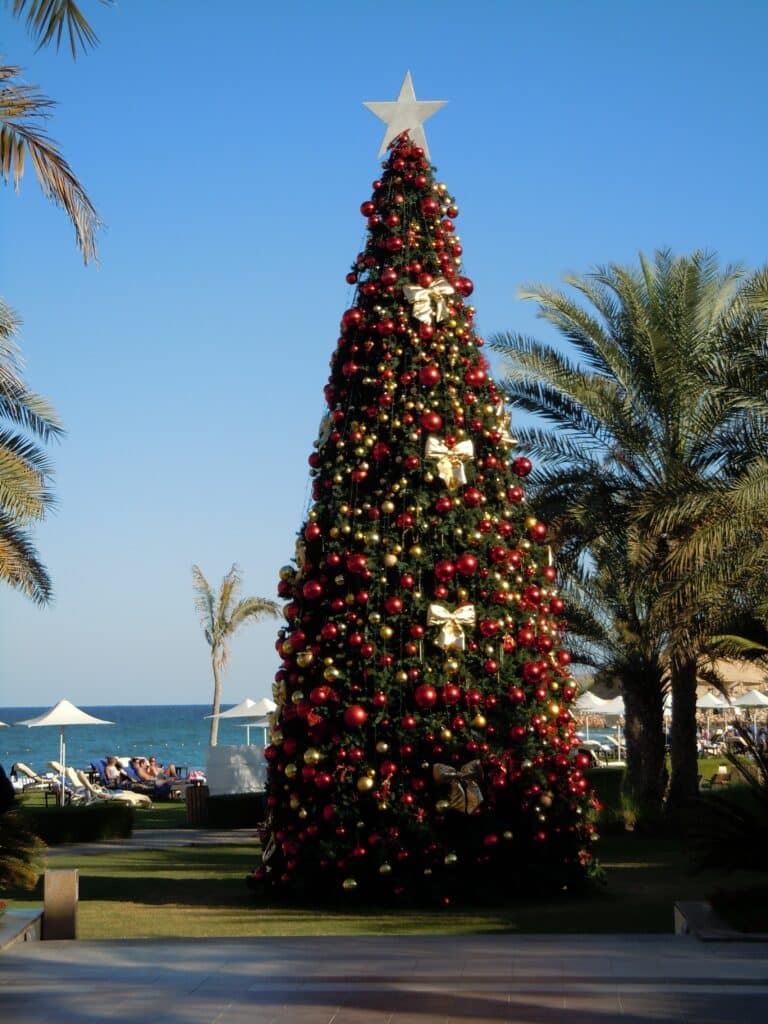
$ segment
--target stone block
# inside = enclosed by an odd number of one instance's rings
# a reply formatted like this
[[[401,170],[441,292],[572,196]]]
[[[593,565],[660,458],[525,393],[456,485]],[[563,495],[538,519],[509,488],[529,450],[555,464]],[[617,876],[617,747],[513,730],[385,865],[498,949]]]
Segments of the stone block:
[[[42,940],[77,939],[77,914],[79,894],[79,869],[50,869],[45,872],[44,881],[44,908],[42,932]]]

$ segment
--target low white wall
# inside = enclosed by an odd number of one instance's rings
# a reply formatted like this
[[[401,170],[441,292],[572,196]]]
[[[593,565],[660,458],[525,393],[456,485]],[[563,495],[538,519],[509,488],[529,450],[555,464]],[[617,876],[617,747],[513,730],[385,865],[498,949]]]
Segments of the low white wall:
[[[267,766],[264,756],[264,748],[256,745],[223,745],[207,748],[206,765],[206,776],[210,794],[214,796],[263,791],[265,787]]]

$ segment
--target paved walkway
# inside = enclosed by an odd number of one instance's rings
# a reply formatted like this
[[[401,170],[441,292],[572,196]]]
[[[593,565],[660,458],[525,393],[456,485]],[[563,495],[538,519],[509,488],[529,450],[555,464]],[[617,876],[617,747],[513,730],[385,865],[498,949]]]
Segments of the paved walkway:
[[[389,936],[207,940],[26,943],[0,955],[0,1004],[3,1020],[17,1024],[102,1024],[382,1024],[561,1024],[587,1024],[689,1022],[695,1024],[764,1024],[768,1002],[768,945],[706,944],[689,937],[571,936],[521,937]]]

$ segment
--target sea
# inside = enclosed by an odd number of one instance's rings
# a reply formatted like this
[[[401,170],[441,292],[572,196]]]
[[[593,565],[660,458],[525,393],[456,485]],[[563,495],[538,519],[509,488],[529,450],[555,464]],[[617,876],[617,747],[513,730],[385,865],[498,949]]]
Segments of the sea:
[[[191,769],[204,770],[210,730],[210,704],[145,706],[121,705],[97,706],[83,705],[82,710],[114,724],[100,726],[84,725],[70,726],[65,729],[66,763],[79,769],[87,768],[92,760],[108,756],[156,756],[161,764],[173,763]],[[0,718],[9,728],[0,728],[0,761],[8,772],[15,761],[21,761],[42,775],[49,770],[48,761],[59,758],[59,728],[51,726],[29,727],[15,723],[42,715],[49,707],[0,707]],[[243,720],[220,720],[218,744],[245,744],[248,737],[252,745],[264,745],[264,730],[253,726],[247,731]]]

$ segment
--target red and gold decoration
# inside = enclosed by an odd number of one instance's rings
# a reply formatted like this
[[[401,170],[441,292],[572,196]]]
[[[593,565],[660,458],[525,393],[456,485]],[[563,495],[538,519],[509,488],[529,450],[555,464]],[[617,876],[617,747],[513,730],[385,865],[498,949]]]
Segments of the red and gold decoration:
[[[393,138],[381,173],[360,209],[368,227],[367,240],[346,276],[355,296],[342,316],[325,391],[327,410],[309,460],[313,502],[297,538],[295,564],[281,568],[278,588],[286,620],[275,645],[280,662],[272,689],[278,706],[266,755],[269,764],[267,851],[253,879],[274,890],[335,898],[446,901],[482,890],[492,896],[537,884],[556,891],[588,875],[594,866],[587,780],[576,752],[569,706],[575,696],[562,639],[564,609],[548,549],[546,526],[526,511],[523,484],[532,467],[527,458],[513,453],[509,422],[474,325],[473,282],[462,273],[457,202],[436,178],[423,147],[406,131]],[[400,123],[386,104],[388,123]]]

